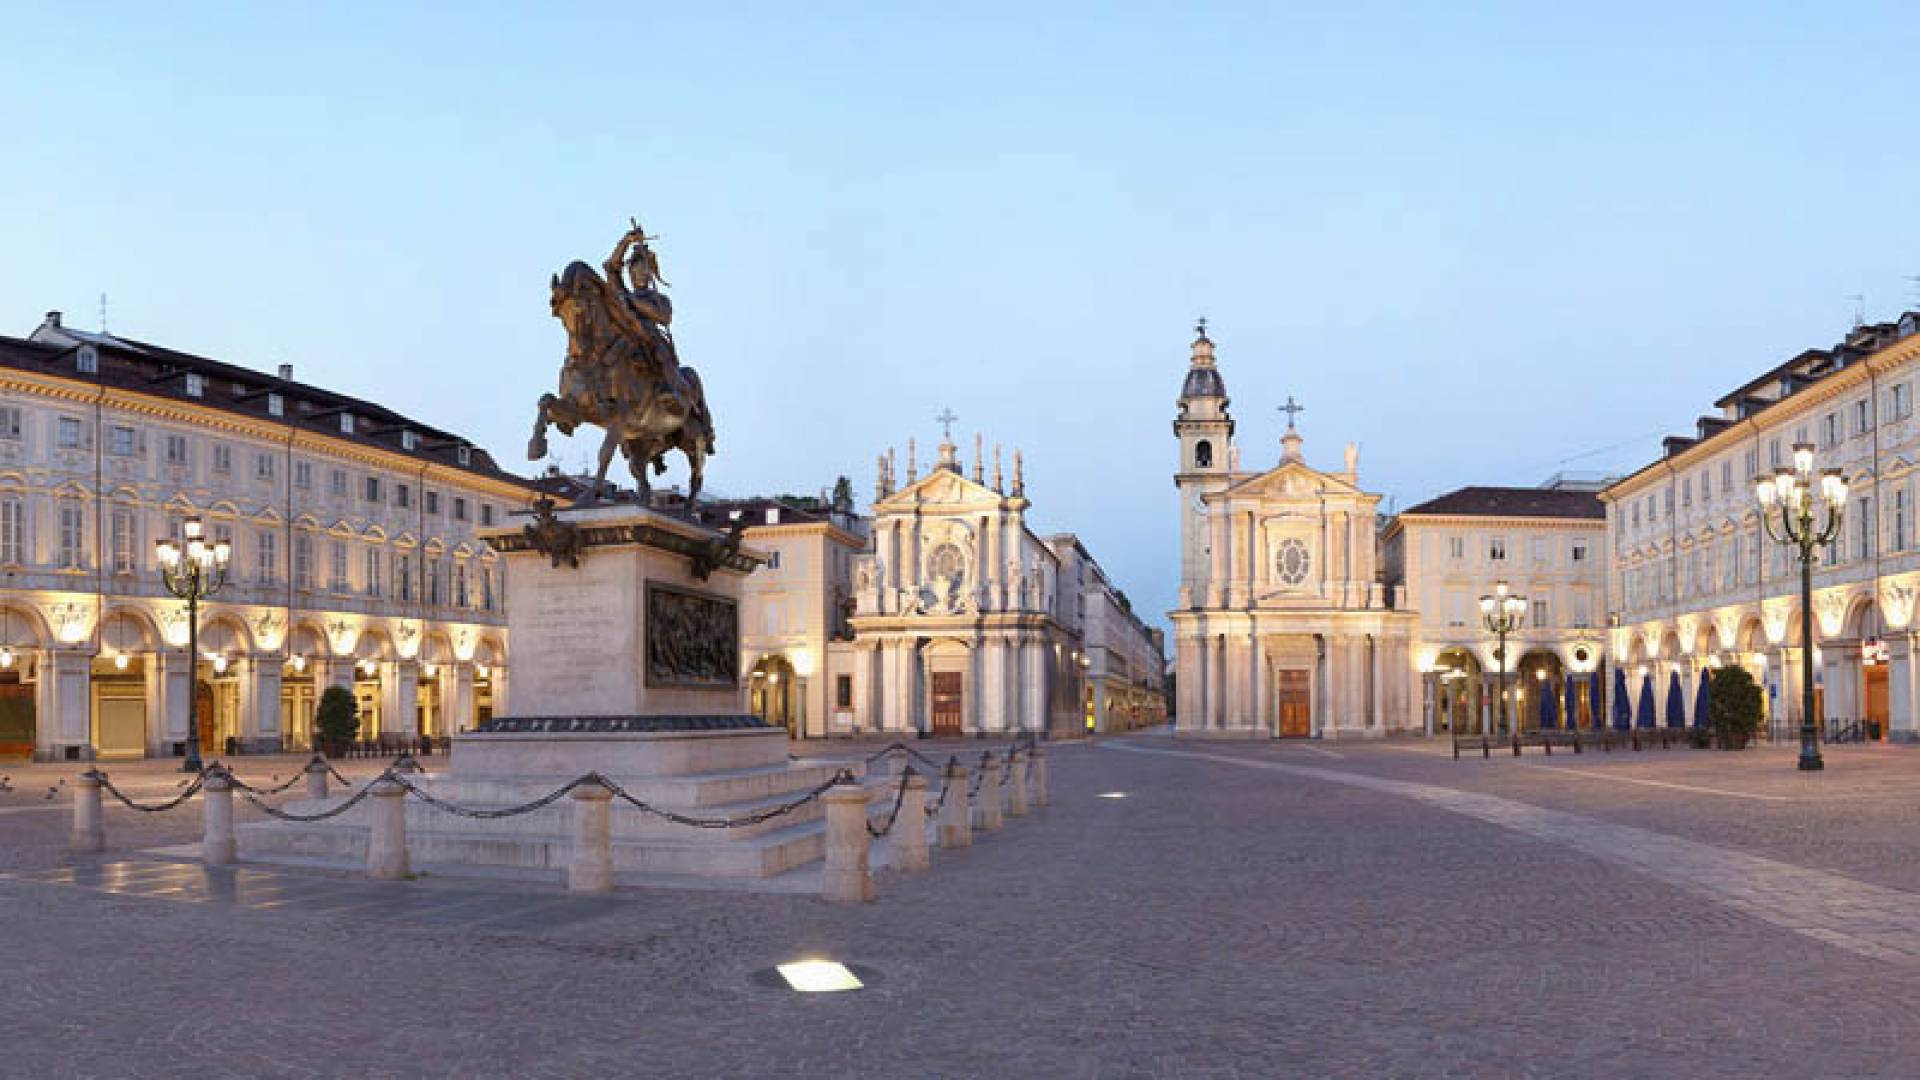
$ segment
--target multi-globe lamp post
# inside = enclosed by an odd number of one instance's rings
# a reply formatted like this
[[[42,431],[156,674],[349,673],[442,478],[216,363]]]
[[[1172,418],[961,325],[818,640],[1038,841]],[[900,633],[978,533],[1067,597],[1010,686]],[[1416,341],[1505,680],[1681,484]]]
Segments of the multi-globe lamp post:
[[[1798,768],[1803,771],[1820,771],[1824,765],[1818,746],[1815,719],[1812,610],[1812,570],[1818,547],[1831,543],[1841,528],[1849,486],[1840,470],[1830,468],[1814,474],[1814,447],[1811,443],[1796,443],[1792,449],[1792,468],[1777,468],[1773,474],[1755,476],[1754,487],[1763,526],[1769,537],[1796,550],[1801,569],[1802,707],[1801,744]]]
[[[1515,730],[1509,719],[1507,646],[1507,637],[1520,628],[1526,609],[1526,599],[1511,593],[1507,581],[1498,581],[1495,587],[1495,593],[1481,596],[1479,600],[1485,628],[1496,637],[1496,659],[1499,665],[1500,723],[1503,733],[1510,733]]]
[[[188,606],[188,737],[183,772],[198,773],[202,767],[198,721],[198,677],[194,669],[198,661],[198,607],[201,600],[214,594],[226,583],[231,547],[227,540],[207,541],[202,521],[197,517],[188,517],[182,525],[184,544],[171,538],[156,541],[158,567],[164,584],[172,595],[186,601]]]

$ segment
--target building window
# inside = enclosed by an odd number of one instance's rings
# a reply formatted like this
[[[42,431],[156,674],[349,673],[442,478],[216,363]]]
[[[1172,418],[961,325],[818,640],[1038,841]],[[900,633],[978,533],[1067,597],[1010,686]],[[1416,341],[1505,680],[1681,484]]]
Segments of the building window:
[[[455,496],[452,500],[452,515],[454,520],[463,522],[468,520],[468,513],[467,500],[463,497]]]
[[[494,507],[490,504],[481,504],[480,509],[481,526],[485,527],[491,527],[494,523]]]
[[[780,569],[780,551],[776,549],[772,549],[767,552],[766,570],[776,570]]]
[[[1897,489],[1894,493],[1891,545],[1891,550],[1895,552],[1905,551],[1907,544],[1907,497],[1904,489]]]
[[[1856,523],[1858,543],[1857,557],[1864,559],[1872,558],[1875,552],[1877,524],[1874,514],[1873,500],[1869,497],[1863,497],[1858,500]]]
[[[1870,403],[1867,399],[1862,399],[1854,403],[1854,435],[1866,434],[1872,427],[1872,414]]]
[[[1889,420],[1897,420],[1905,418],[1910,413],[1910,384],[1904,383],[1898,383],[1890,387],[1888,392]]]
[[[72,417],[60,417],[57,422],[56,437],[56,446],[61,449],[79,449],[82,444],[82,425],[80,420]]]
[[[268,411],[270,415],[277,417],[284,416],[285,400],[282,394],[276,393],[268,393],[267,399]]]
[[[1547,599],[1542,598],[1535,598],[1532,602],[1532,611],[1533,627],[1538,628],[1545,628],[1550,626],[1548,615],[1549,608]]]
[[[336,539],[330,543],[330,564],[329,587],[332,592],[341,593],[349,591],[348,562],[346,542]]]
[[[114,574],[134,574],[137,570],[134,551],[134,514],[132,509],[124,506],[114,506],[109,519],[110,544],[112,555],[112,566]]]
[[[170,434],[165,437],[164,451],[166,463],[171,466],[187,466],[191,464],[190,445],[187,437],[182,434]],[[224,445],[215,445],[215,467],[217,471],[225,472],[230,470],[231,457],[229,448]]]
[[[1732,479],[1732,462],[1730,458],[1721,463],[1721,490],[1731,493],[1734,487]]]
[[[1548,550],[1546,538],[1540,537],[1534,537],[1531,541],[1531,554],[1532,562],[1536,565],[1545,565],[1548,561]]]
[[[471,460],[472,448],[466,445],[462,445],[456,448],[456,457],[459,465],[466,467],[471,465]]]
[[[470,606],[468,567],[464,560],[457,560],[454,567],[454,603],[456,607],[465,608]]]
[[[410,555],[396,552],[394,556],[394,577],[397,598],[403,602],[411,602],[413,598],[412,563]]]
[[[19,565],[25,563],[25,525],[23,500],[17,495],[0,496],[0,563]]]
[[[382,502],[381,479],[376,476],[367,476],[364,483],[365,500],[374,503]]]
[[[431,606],[439,606],[442,602],[442,573],[439,558],[428,558],[423,563],[424,584],[427,592],[427,603]]]
[[[1449,557],[1456,562],[1464,559],[1465,538],[1458,536],[1448,537]]]
[[[1581,563],[1587,560],[1589,548],[1587,540],[1574,540],[1571,544],[1570,555],[1571,561],[1575,563]]]
[[[1691,507],[1692,503],[1693,482],[1691,477],[1683,478],[1681,506],[1686,507]]]
[[[256,533],[255,554],[255,580],[263,584],[269,584],[277,581],[278,559],[277,545],[278,533],[271,529],[261,529]]]
[[[1488,542],[1488,557],[1490,561],[1501,562],[1507,560],[1505,537],[1491,537]]]
[[[1585,629],[1591,626],[1591,599],[1586,593],[1576,593],[1574,597],[1574,610],[1573,627],[1579,629]]]
[[[836,708],[843,710],[850,710],[853,706],[853,680],[850,674],[837,674],[835,682],[836,689],[835,694]]]
[[[384,556],[379,548],[369,547],[366,552],[366,569],[365,592],[367,596],[377,598],[383,595],[382,569]]]
[[[1823,420],[1823,433],[1822,442],[1823,446],[1830,447],[1838,444],[1842,439],[1841,417],[1837,411],[1826,415]]]
[[[123,426],[110,427],[109,452],[115,456],[128,457],[133,456],[135,452],[135,433],[133,427]]]
[[[417,449],[417,434],[411,430],[403,430],[401,433],[401,448],[405,451],[411,452]]]
[[[1211,443],[1207,440],[1200,440],[1195,444],[1194,455],[1194,465],[1196,469],[1206,469],[1212,467],[1213,455]]]
[[[295,486],[301,489],[311,489],[313,473],[312,463],[307,461],[296,461],[293,465],[293,473]]]
[[[70,500],[62,500],[58,509],[59,541],[56,565],[62,568],[76,569],[83,567],[85,555],[84,540],[85,536],[83,508],[77,503]]]
[[[293,552],[294,558],[294,574],[297,587],[301,589],[310,590],[314,588],[313,539],[311,535],[304,533],[295,535]]]
[[[76,355],[76,370],[81,373],[96,374],[98,370],[98,352],[91,344],[80,348]]]
[[[439,512],[439,493],[428,489],[424,494],[424,509],[426,514],[437,516]]]
[[[256,454],[256,461],[255,476],[258,481],[272,481],[276,475],[275,458],[270,454]]]
[[[184,383],[185,393],[189,396],[198,398],[204,396],[205,382],[203,375],[189,372],[185,376]]]
[[[495,610],[495,599],[494,570],[490,567],[483,567],[481,571],[482,601],[483,610],[490,612]]]
[[[411,507],[411,492],[409,484],[404,483],[396,483],[394,490],[394,500],[396,508],[405,509]]]
[[[339,430],[342,434],[355,435],[355,420],[353,414],[349,413],[342,413],[339,418]]]
[[[1770,467],[1777,469],[1781,464],[1781,444],[1780,439],[1776,438],[1770,441],[1769,450]]]
[[[0,407],[0,439],[10,440],[19,440],[22,436],[22,413],[20,408],[12,406]]]
[[[1712,495],[1712,475],[1710,469],[1703,469],[1700,475],[1700,497],[1703,505],[1711,503]]]

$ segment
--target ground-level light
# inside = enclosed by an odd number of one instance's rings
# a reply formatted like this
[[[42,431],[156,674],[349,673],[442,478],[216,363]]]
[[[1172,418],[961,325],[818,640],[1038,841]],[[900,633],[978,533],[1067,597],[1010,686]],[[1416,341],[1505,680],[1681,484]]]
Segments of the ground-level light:
[[[837,992],[863,989],[865,984],[845,965],[832,961],[803,961],[777,965],[777,971],[791,989],[798,992]]]

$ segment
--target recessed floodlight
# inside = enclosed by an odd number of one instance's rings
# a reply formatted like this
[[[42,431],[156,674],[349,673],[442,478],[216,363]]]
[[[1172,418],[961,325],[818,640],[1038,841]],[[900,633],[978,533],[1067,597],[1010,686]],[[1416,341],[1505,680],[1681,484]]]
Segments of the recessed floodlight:
[[[1097,797],[1105,799],[1122,799],[1128,797],[1126,792],[1118,791],[1112,791],[1108,792],[1100,793]]]
[[[777,965],[777,971],[792,990],[799,992],[831,992],[859,990],[865,985],[851,970],[841,963],[829,961],[805,961]]]

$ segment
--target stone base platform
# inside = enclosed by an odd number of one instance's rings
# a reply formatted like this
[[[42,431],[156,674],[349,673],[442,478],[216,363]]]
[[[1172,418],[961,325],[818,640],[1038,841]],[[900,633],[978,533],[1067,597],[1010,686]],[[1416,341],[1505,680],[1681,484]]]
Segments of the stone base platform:
[[[417,776],[414,782],[437,798],[468,808],[494,809],[531,803],[579,776],[597,772],[646,804],[700,819],[734,819],[793,801],[833,778],[847,764],[789,761],[782,729],[723,727],[715,730],[483,732],[455,737],[449,774]],[[767,821],[726,828],[703,828],[675,823],[616,799],[610,809],[612,863],[616,874],[685,876],[692,879],[767,878],[824,858],[824,804],[817,800]],[[569,861],[574,801],[570,796],[527,814],[495,819],[464,818],[410,797],[405,801],[409,859],[415,866],[563,873]],[[371,808],[365,801],[338,817],[310,824],[273,821],[240,826],[236,831],[242,860],[356,866],[365,863]],[[347,792],[326,799],[294,802],[283,809],[307,815],[341,803]],[[871,788],[877,817],[889,812],[891,788],[882,782]]]

